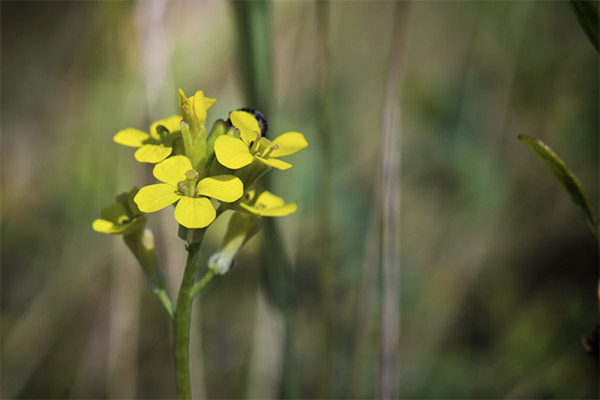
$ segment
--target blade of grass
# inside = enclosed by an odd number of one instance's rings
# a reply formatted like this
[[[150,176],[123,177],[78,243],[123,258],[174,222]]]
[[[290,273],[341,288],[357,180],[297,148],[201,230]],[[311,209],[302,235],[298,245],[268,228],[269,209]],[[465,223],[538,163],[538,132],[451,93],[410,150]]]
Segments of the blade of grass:
[[[240,71],[246,106],[259,110],[269,120],[272,107],[273,87],[272,49],[271,5],[270,1],[231,1],[237,29],[237,37]],[[295,381],[290,375],[294,373],[290,366],[291,348],[289,307],[291,303],[290,282],[291,271],[290,258],[286,253],[278,226],[273,218],[264,218],[263,223],[263,238],[260,259],[261,263],[261,283],[267,299],[273,305],[282,313],[284,327],[283,332],[283,360],[284,367],[281,372],[280,393],[284,396],[294,397],[295,390],[292,386]],[[270,186],[270,174],[262,178],[262,184],[267,190]]]
[[[599,37],[600,21],[600,12],[597,0],[569,0],[569,5],[576,17],[580,25],[598,52],[600,50],[600,41]]]
[[[526,145],[540,160],[550,171],[560,183],[572,200],[596,241],[599,239],[598,222],[587,197],[578,179],[568,167],[563,160],[559,157],[543,142],[536,138],[521,135],[517,138]]]
[[[332,47],[329,23],[330,1],[318,1],[316,5],[317,18],[318,56],[319,69],[318,94],[319,151],[319,158],[320,166],[318,178],[319,192],[322,199],[319,209],[319,228],[320,235],[319,264],[319,285],[321,305],[321,339],[320,348],[321,366],[318,396],[324,398],[339,397],[335,395],[335,346],[336,342],[334,337],[335,327],[334,290],[334,267],[331,225],[332,177],[332,142],[334,126],[333,120],[332,65]]]
[[[399,93],[402,84],[404,55],[409,7],[410,2],[396,2],[395,6],[394,19],[394,31],[391,46],[391,55],[387,83],[386,98],[383,111],[382,164],[381,188],[382,192],[382,208],[381,255],[382,275],[381,350],[379,393],[381,398],[388,399],[399,397],[400,372],[399,355],[400,315],[399,299],[400,281],[400,263],[399,254],[400,232],[400,193],[401,189],[400,158],[400,139],[401,135]]]

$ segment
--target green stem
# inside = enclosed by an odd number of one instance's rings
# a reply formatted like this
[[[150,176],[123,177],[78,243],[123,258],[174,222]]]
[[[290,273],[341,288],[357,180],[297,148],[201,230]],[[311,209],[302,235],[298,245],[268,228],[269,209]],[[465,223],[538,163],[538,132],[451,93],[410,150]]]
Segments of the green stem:
[[[193,296],[192,289],[194,285],[197,269],[200,259],[200,253],[201,241],[189,244],[188,251],[188,256],[184,273],[178,296],[174,327],[174,335],[176,380],[178,397],[180,399],[191,399],[190,363],[189,360],[190,336],[191,313]]]
[[[213,278],[215,274],[212,270],[210,270],[206,272],[206,273],[200,281],[196,284],[194,286],[191,290],[191,296],[193,297],[204,288],[205,285]]]
[[[154,292],[157,296],[166,310],[169,316],[172,321],[175,319],[175,312],[173,308],[172,304],[165,290],[161,288],[162,289],[159,289]]]

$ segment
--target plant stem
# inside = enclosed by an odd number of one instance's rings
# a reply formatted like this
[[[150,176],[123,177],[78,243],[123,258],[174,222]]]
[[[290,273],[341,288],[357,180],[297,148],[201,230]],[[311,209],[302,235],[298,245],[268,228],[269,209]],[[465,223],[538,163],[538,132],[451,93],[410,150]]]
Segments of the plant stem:
[[[174,325],[174,341],[176,380],[177,391],[179,399],[191,399],[190,365],[189,360],[190,334],[191,315],[193,295],[192,291],[195,281],[196,273],[200,258],[201,241],[189,244],[188,251],[188,256],[184,273],[177,300],[177,306]]]
[[[175,319],[175,312],[173,308],[172,304],[165,290],[165,289],[160,288],[162,289],[159,289],[154,292],[157,296],[166,310],[169,316],[172,321]]]
[[[191,296],[193,297],[204,288],[205,285],[213,278],[215,274],[212,270],[209,270],[197,284],[195,284],[191,291]]]

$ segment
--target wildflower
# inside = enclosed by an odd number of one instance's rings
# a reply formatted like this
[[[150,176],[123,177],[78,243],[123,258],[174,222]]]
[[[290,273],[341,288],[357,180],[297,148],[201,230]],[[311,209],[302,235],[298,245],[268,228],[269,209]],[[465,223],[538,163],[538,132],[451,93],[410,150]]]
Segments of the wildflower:
[[[142,215],[135,203],[133,202],[133,198],[139,190],[135,187],[128,192],[124,192],[117,196],[116,201],[103,209],[101,213],[103,219],[97,219],[93,221],[92,228],[97,232],[116,235],[125,235],[134,233],[143,230],[146,222],[146,217]]]
[[[193,169],[190,161],[187,157],[179,155],[171,157],[156,165],[153,170],[153,175],[163,183],[146,186],[141,189],[134,199],[140,210],[147,213],[158,211],[177,201],[174,216],[178,223],[187,228],[193,229],[206,227],[216,218],[216,212],[208,196],[223,202],[233,202],[239,199],[243,194],[243,185],[239,178],[232,175],[220,175],[206,178],[199,180],[198,172]]]
[[[238,169],[248,165],[257,160],[271,167],[283,170],[290,168],[292,165],[277,158],[293,154],[309,146],[303,135],[298,132],[288,132],[283,134],[271,141],[261,136],[261,130],[258,122],[250,113],[242,111],[233,111],[230,116],[231,123],[240,131],[240,137],[222,136],[215,141],[215,153],[218,161],[227,168]]]
[[[102,215],[104,219],[96,219],[92,225],[93,229],[98,232],[116,235],[122,235],[124,241],[139,262],[146,277],[148,289],[154,292],[164,289],[164,276],[158,264],[155,253],[153,234],[149,229],[145,229],[146,217],[142,214],[133,200],[139,190],[135,187],[128,192],[124,192],[117,196],[116,202],[108,206],[102,210]]]
[[[261,216],[273,217],[284,216],[294,213],[297,209],[297,203],[291,203],[285,204],[285,201],[281,198],[265,190],[260,193],[261,194],[256,195],[256,191],[252,190],[246,194],[243,202],[240,203],[240,206],[251,213]]]
[[[114,136],[113,140],[119,144],[130,147],[139,148],[134,155],[135,159],[140,162],[153,163],[158,163],[172,154],[174,141],[180,137],[180,124],[182,117],[178,115],[174,115],[151,124],[149,133],[133,128],[128,128],[120,131]]]

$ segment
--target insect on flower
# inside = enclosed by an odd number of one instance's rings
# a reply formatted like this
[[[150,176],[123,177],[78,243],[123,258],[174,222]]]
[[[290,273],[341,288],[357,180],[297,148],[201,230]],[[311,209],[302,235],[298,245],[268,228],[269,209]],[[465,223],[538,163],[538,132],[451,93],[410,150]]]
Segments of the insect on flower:
[[[242,111],[250,113],[257,121],[259,124],[261,132],[261,137],[267,137],[268,125],[268,124],[264,116],[260,111],[245,107],[244,108],[240,108],[235,111]],[[230,117],[227,121],[228,125],[232,125],[232,124]]]

